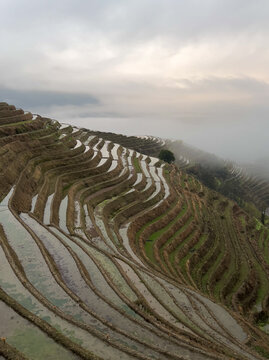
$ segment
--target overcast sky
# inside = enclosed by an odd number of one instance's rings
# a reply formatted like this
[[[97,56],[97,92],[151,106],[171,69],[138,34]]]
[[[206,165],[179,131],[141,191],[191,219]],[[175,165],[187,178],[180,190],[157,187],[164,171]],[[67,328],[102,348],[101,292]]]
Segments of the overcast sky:
[[[94,129],[130,134],[149,134],[183,140],[191,144],[226,158],[245,161],[268,156],[269,110],[269,0],[57,0],[0,0],[0,98],[19,107],[77,125]]]

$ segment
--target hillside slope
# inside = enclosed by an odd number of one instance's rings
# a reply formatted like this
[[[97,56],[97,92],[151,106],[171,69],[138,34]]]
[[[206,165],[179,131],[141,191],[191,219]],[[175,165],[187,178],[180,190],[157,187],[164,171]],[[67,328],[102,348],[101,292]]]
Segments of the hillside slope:
[[[216,156],[186,144],[182,140],[177,141],[167,140],[165,146],[175,154],[176,158],[176,164],[180,169],[184,169],[189,173],[193,175],[210,188],[219,192],[237,202],[247,211],[256,216],[261,217],[261,212],[265,212],[267,208],[269,212],[269,179],[268,174],[269,164],[268,159],[265,158],[255,164],[237,164],[231,161],[224,160]]]
[[[79,129],[24,112],[4,103],[0,103],[0,181],[1,185],[0,234],[0,358],[9,359],[243,359],[260,359],[269,357],[269,337],[266,333],[268,316],[269,260],[269,231],[255,221],[233,202],[205,187],[191,176],[172,165],[164,165],[155,158],[141,153],[141,139],[133,137],[128,149],[114,142],[120,135],[106,140],[85,129]],[[157,153],[163,144],[158,139],[155,143]],[[151,138],[150,151],[154,151],[154,140]]]

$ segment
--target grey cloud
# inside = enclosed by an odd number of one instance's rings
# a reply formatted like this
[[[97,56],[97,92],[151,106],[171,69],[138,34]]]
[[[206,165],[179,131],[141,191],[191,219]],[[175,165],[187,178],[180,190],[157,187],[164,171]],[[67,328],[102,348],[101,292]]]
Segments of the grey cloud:
[[[95,105],[99,104],[99,100],[95,97],[87,94],[72,93],[60,92],[53,91],[19,90],[4,88],[0,88],[0,97],[2,100],[28,110],[32,108],[57,106],[76,105],[95,104]]]
[[[195,81],[187,79],[179,79],[178,83],[185,85],[185,88],[182,88],[183,93],[187,88],[191,91],[197,91],[210,90],[217,91],[222,92],[220,91],[238,90],[242,90],[246,91],[250,93],[265,93],[269,92],[269,84],[268,82],[249,77],[222,77],[212,76],[204,79]]]
[[[0,65],[0,98],[17,106],[65,121],[71,121],[75,124],[102,130],[136,134],[144,133],[167,137],[180,138],[196,146],[223,156],[244,159],[261,157],[267,147],[268,119],[269,112],[268,97],[269,83],[267,46],[269,37],[269,0],[87,0],[2,0],[0,4],[0,38],[1,44]]]
[[[190,0],[186,1],[180,0],[126,0],[94,0],[88,1],[80,0],[76,1],[68,0],[50,0],[36,1],[32,0],[10,1],[1,1],[0,10],[1,28],[17,29],[23,32],[36,30],[40,37],[41,33],[45,37],[51,35],[51,30],[63,31],[63,38],[66,27],[70,27],[75,34],[78,28],[86,32],[102,32],[108,37],[129,42],[136,41],[143,41],[157,37],[169,37],[175,40],[185,41],[206,36],[219,35],[236,31],[258,32],[262,30],[268,32],[269,4],[267,0],[202,0]],[[30,35],[35,38],[35,32]]]

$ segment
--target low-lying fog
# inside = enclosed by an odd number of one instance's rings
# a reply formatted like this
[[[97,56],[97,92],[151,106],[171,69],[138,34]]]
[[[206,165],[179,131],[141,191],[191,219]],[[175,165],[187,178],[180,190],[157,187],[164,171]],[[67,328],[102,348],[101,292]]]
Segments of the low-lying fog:
[[[200,85],[199,93],[201,100],[197,93],[193,100],[188,92],[192,89],[163,89],[153,88],[149,91],[142,90],[142,86],[133,87],[131,92],[110,89],[110,93],[106,96],[99,95],[89,95],[77,93],[67,95],[63,93],[32,92],[15,92],[8,97],[7,101],[28,110],[80,127],[103,131],[108,131],[130,135],[152,135],[165,138],[180,139],[189,144],[226,159],[246,163],[255,163],[269,157],[268,146],[269,120],[269,107],[265,104],[256,104],[249,101],[238,101],[236,105],[232,101],[222,100],[226,94],[221,94],[221,90],[222,81],[215,85],[215,92],[219,92],[220,98],[216,104],[206,97],[207,88],[206,84]],[[51,104],[53,98],[59,105]],[[233,79],[233,83],[238,83]]]
[[[253,163],[268,156],[269,104],[269,53],[268,49],[269,31],[268,23],[269,13],[269,0],[184,0],[94,0],[90,1],[76,0],[49,0],[45,1],[23,0],[2,0],[0,4],[0,37],[1,41],[0,100],[6,101],[19,107],[83,127],[126,134],[150,134],[166,138],[181,139],[188,143],[219,156],[241,162]]]

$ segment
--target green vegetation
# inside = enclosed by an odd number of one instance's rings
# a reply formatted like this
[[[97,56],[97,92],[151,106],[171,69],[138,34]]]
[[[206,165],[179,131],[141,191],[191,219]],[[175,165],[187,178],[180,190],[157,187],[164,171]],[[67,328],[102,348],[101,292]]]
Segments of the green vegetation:
[[[5,337],[0,340],[0,352],[7,359],[79,358],[86,359],[185,359],[192,358],[204,360],[219,358],[245,360],[250,358],[259,359],[257,353],[267,358],[269,338],[265,331],[269,325],[268,297],[269,231],[266,225],[267,217],[260,212],[240,177],[232,179],[229,167],[189,161],[185,153],[180,154],[181,162],[170,165],[174,160],[173,152],[164,149],[165,141],[148,136],[137,137],[62,127],[52,120],[40,117],[32,121],[22,111],[0,102],[0,131],[1,209],[0,230],[0,297],[3,305],[9,312],[1,311],[0,330]],[[159,155],[167,164],[154,158]],[[183,149],[184,145],[181,141],[178,145]]]
[[[164,161],[170,164],[171,163],[175,161],[175,157],[173,153],[170,150],[162,149],[159,154],[159,159]]]
[[[133,161],[133,165],[134,163],[135,170],[137,173],[141,173],[142,172],[139,162],[138,158],[134,158]]]
[[[262,223],[266,221],[266,218],[264,212],[264,202],[259,200],[255,194],[250,191],[249,187],[244,185],[245,181],[239,177],[233,176],[227,166],[216,164],[204,163],[200,164],[196,163],[196,164],[189,166],[186,170],[188,173],[193,175],[209,188],[219,192],[225,196],[237,202],[246,211],[251,215],[261,219]],[[269,207],[269,198],[267,206]]]

